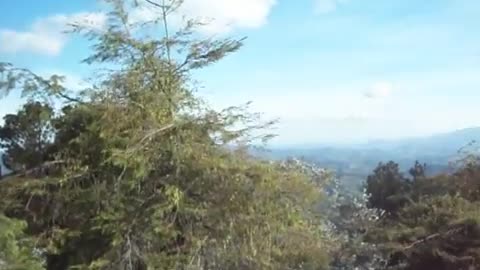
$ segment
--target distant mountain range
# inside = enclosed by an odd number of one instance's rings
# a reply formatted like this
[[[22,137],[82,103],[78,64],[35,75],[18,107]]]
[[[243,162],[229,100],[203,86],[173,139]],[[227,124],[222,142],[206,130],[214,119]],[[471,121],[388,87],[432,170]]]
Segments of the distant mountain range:
[[[361,183],[373,170],[377,166],[379,162],[396,161],[405,173],[413,165],[416,160],[427,165],[427,173],[434,174],[450,170],[450,162],[460,155],[459,151],[476,142],[480,142],[480,128],[469,128],[448,133],[433,135],[434,136],[389,141],[385,140],[371,141],[361,145],[327,147],[323,146],[306,148],[306,147],[297,148],[293,147],[271,149],[266,152],[257,153],[264,157],[276,159],[281,159],[289,157],[300,157],[324,167],[335,170],[338,176],[346,181],[354,183]]]

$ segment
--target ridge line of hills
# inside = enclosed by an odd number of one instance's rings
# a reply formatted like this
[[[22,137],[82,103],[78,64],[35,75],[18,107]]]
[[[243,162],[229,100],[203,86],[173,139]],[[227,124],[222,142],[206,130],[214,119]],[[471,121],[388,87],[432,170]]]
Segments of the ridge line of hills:
[[[290,157],[300,157],[308,161],[313,162],[322,167],[334,170],[338,176],[342,181],[356,185],[362,183],[366,178],[380,162],[387,162],[391,160],[398,163],[403,172],[407,172],[414,164],[416,160],[427,165],[427,173],[431,175],[449,171],[451,168],[450,163],[455,159],[462,155],[461,151],[478,151],[476,143],[480,141],[480,127],[470,128],[423,137],[394,140],[381,140],[371,141],[365,144],[333,146],[287,147],[270,148],[265,151],[255,152],[260,156],[267,158],[278,159],[282,159]]]

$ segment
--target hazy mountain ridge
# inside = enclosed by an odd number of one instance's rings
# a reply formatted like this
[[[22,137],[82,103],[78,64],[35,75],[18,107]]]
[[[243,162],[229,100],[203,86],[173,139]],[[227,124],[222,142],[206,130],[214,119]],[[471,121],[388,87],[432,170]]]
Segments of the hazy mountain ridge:
[[[471,128],[425,137],[386,141],[372,141],[367,144],[337,147],[325,147],[325,146],[306,148],[297,148],[293,147],[272,149],[260,155],[270,158],[281,159],[293,156],[302,158],[314,162],[323,167],[335,170],[338,176],[349,182],[359,183],[367,177],[378,164],[380,162],[394,161],[399,164],[403,171],[407,171],[417,160],[427,164],[427,173],[431,174],[435,174],[449,170],[449,164],[455,157],[459,155],[459,150],[475,141],[480,141],[480,127],[478,128]]]

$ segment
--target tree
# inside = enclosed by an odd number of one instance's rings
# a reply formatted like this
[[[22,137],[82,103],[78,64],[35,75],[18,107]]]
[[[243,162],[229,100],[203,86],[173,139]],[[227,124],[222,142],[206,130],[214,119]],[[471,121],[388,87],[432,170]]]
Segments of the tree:
[[[250,114],[247,107],[232,107],[216,112],[194,94],[194,87],[189,83],[192,70],[208,66],[240,48],[243,40],[198,40],[193,31],[194,23],[188,22],[186,27],[171,31],[167,21],[181,3],[177,1],[110,1],[109,25],[104,32],[91,31],[75,25],[76,32],[84,33],[94,41],[94,52],[85,62],[113,67],[96,86],[78,96],[67,95],[56,79],[44,80],[22,70],[9,69],[16,79],[30,78],[40,96],[54,95],[75,103],[74,107],[65,110],[55,125],[57,129],[58,156],[64,161],[59,173],[38,179],[27,178],[3,181],[1,191],[6,201],[2,208],[7,215],[28,221],[28,232],[44,251],[48,270],[79,269],[118,269],[133,270],[158,269],[325,269],[328,263],[328,244],[323,235],[321,217],[313,211],[322,195],[322,188],[294,164],[287,165],[258,160],[247,154],[244,148],[271,137],[266,131],[273,122],[261,120],[258,114]],[[159,19],[143,24],[129,22],[128,10],[143,4],[160,14]],[[154,39],[145,35],[145,27],[154,27],[160,24],[163,37]]]
[[[470,162],[453,174],[446,174],[429,177],[425,176],[424,167],[417,162],[410,171],[414,179],[409,185],[409,189],[402,189],[402,196],[409,199],[397,206],[394,215],[385,215],[380,220],[367,234],[365,239],[369,242],[378,245],[379,249],[389,254],[388,269],[407,269],[411,270],[424,269],[477,269],[480,251],[480,236],[478,195],[478,170]],[[375,184],[382,184],[380,181]]]
[[[409,170],[409,173],[412,177],[414,182],[420,179],[421,179],[425,178],[426,174],[426,164],[422,164],[418,161],[415,161],[415,163],[413,167]]]
[[[4,163],[10,170],[30,169],[41,164],[49,158],[50,149],[52,142],[53,132],[51,122],[53,115],[53,111],[50,106],[37,102],[29,102],[23,106],[23,108],[15,114],[7,114],[4,118],[4,124],[0,128],[0,147],[5,149]]]
[[[407,194],[410,188],[411,182],[400,173],[398,164],[391,161],[385,164],[380,163],[374,171],[373,174],[367,177],[366,190],[369,197],[368,203],[369,207],[384,210],[388,214],[393,214],[405,204],[408,200]]]

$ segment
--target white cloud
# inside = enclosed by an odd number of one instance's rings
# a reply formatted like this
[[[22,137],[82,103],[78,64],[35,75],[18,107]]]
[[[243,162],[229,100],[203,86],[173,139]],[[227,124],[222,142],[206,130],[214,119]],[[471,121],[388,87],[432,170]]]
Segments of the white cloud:
[[[376,99],[381,99],[389,97],[393,92],[394,88],[392,83],[388,82],[375,82],[364,94],[365,98]]]
[[[27,32],[18,32],[10,30],[0,30],[0,42],[2,45],[0,48],[0,52],[11,53],[15,53],[25,51],[29,51],[33,53],[43,54],[50,55],[57,55],[61,50],[65,42],[64,38],[60,36],[45,35],[41,33]]]
[[[94,30],[98,30],[104,27],[106,20],[106,16],[101,13],[94,13],[82,12],[68,15],[59,14],[36,20],[30,27],[29,31],[17,31],[9,29],[0,29],[0,52],[8,53],[29,52],[54,56],[59,54],[68,40],[64,32],[68,29],[68,23],[75,23]]]
[[[315,0],[314,4],[314,8],[317,13],[324,14],[329,13],[335,11],[338,7],[338,6],[347,2],[349,0]]]
[[[183,17],[197,19],[203,22],[208,22],[207,24],[199,27],[199,31],[205,34],[210,34],[227,33],[239,28],[256,28],[265,24],[270,13],[277,0],[186,0],[181,7],[171,18],[174,25],[180,25]],[[0,29],[0,52],[9,53],[29,52],[39,54],[54,56],[59,55],[68,40],[67,36],[63,33],[68,29],[68,23],[74,23],[95,30],[100,30],[105,27],[107,16],[103,13],[80,12],[72,14],[59,14],[39,19],[33,22],[27,31],[21,31],[9,29]],[[156,19],[160,14],[159,10],[145,4],[132,11],[130,18],[131,22],[142,22]]]
[[[185,0],[183,4],[176,13],[172,16],[173,23],[177,24],[181,23],[182,18],[196,19],[207,24],[199,27],[199,31],[205,34],[210,34],[227,33],[236,29],[247,28],[255,28],[260,27],[265,24],[270,13],[277,0]],[[159,10],[154,8],[147,3],[132,11],[130,18],[131,22],[149,21],[157,18],[160,14]]]

